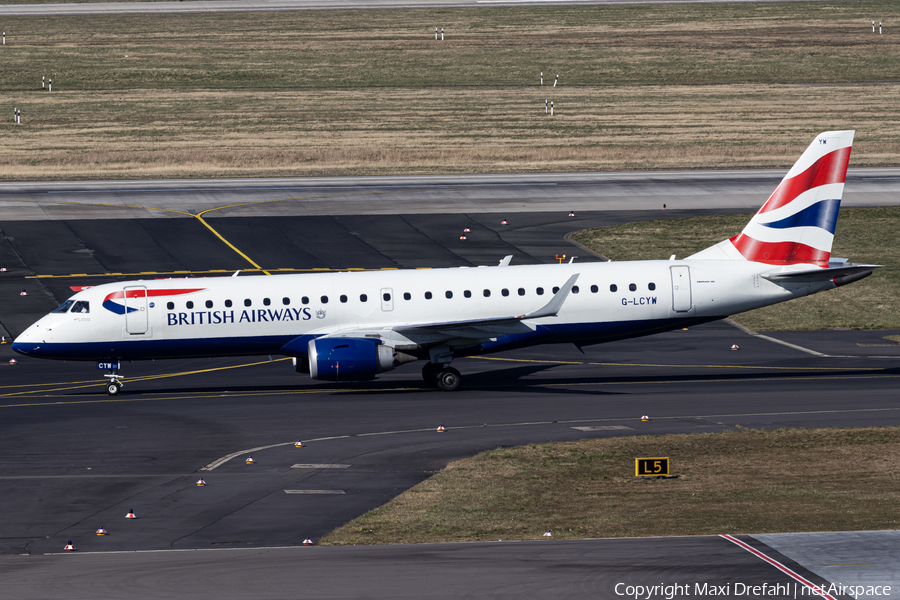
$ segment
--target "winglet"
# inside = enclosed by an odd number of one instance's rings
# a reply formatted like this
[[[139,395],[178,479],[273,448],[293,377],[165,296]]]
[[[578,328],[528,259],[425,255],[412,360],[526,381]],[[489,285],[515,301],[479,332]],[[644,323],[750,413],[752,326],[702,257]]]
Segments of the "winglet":
[[[498,266],[503,267],[509,266],[513,257],[513,255],[506,255],[500,262]]]
[[[570,293],[580,274],[573,274],[548,303],[543,307],[528,314],[516,317],[519,320],[532,319],[545,317],[556,316]]]

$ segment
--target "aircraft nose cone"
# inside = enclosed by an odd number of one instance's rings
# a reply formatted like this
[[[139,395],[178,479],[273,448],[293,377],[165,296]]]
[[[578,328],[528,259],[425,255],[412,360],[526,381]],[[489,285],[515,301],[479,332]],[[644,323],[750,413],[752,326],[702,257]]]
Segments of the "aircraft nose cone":
[[[41,341],[33,338],[35,337],[29,334],[31,330],[24,332],[15,339],[12,344],[12,349],[16,352],[23,355],[31,356],[40,355],[40,349]]]
[[[16,352],[23,355],[31,355],[39,353],[39,347],[35,344],[31,343],[23,342],[17,340],[12,343],[12,349]]]

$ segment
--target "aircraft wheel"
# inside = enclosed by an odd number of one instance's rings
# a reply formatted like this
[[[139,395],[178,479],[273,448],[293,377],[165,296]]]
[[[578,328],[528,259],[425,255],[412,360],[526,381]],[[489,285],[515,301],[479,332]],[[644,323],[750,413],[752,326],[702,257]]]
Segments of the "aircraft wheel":
[[[437,387],[437,379],[440,372],[440,367],[434,363],[428,362],[423,366],[422,373],[423,379],[428,386],[433,387]]]
[[[461,374],[455,368],[448,367],[439,373],[437,380],[437,387],[443,391],[452,391],[457,389],[461,383]]]
[[[107,386],[107,391],[108,395],[113,396],[118,395],[122,387],[120,383],[116,382],[110,382]]]

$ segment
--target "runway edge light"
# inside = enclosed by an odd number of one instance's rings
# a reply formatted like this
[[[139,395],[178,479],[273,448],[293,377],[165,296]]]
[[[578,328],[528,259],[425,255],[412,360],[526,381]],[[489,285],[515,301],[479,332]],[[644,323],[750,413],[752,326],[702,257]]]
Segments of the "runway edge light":
[[[206,486],[206,484],[205,480],[201,478],[196,482],[196,486],[201,487]]]
[[[66,551],[75,551],[76,549],[73,544],[71,540],[70,539],[64,549]]]
[[[445,429],[443,425],[439,425],[439,426],[436,431],[436,432],[440,433],[445,432]]]
[[[255,463],[255,461],[252,456],[248,456],[246,460],[245,461],[246,464],[250,465]]]
[[[101,536],[109,535],[106,529],[101,526],[100,528],[96,530],[96,535]]]
[[[295,441],[294,447],[299,448],[303,447],[303,445],[302,441],[298,439],[296,443]]]
[[[313,545],[313,544],[312,540],[308,537],[306,537],[303,542],[304,547],[305,546],[309,546]]]
[[[137,518],[135,514],[134,513],[133,509],[130,509],[126,515],[126,519],[135,519]]]

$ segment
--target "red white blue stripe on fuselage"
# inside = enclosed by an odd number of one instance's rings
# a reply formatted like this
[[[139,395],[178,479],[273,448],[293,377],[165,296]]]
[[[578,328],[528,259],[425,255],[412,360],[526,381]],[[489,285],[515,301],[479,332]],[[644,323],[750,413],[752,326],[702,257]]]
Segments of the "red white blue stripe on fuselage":
[[[122,315],[134,312],[139,309],[126,306],[112,301],[119,299],[124,299],[127,305],[128,299],[174,296],[197,292],[206,290],[205,288],[183,289],[168,289],[160,290],[139,288],[120,290],[109,294],[103,299],[102,304],[103,308],[115,314]]]

